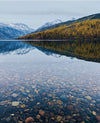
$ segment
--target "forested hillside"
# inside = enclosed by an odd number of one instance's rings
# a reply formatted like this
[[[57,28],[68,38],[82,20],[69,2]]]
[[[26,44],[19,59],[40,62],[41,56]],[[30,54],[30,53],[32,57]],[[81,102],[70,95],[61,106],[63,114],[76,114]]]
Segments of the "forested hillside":
[[[52,29],[43,31],[41,32],[34,33],[24,36],[23,36],[18,39],[51,39],[49,40],[54,39],[77,39],[81,38],[80,39],[88,38],[86,39],[100,39],[100,19],[95,19],[91,20],[88,20],[76,23],[75,23],[68,25],[64,25],[57,28]]]

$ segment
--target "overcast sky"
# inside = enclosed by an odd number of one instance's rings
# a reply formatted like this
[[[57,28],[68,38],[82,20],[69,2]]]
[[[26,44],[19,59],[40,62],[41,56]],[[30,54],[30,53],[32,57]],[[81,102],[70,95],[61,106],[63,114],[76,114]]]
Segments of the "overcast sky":
[[[66,21],[73,18],[77,18],[85,16],[96,13],[100,13],[100,0],[80,0],[64,0],[44,0],[46,1],[40,0],[5,0],[0,0],[0,22],[3,23],[24,23],[28,25],[33,28],[37,28],[42,25],[46,22],[49,22],[57,19],[61,19],[62,21]]]

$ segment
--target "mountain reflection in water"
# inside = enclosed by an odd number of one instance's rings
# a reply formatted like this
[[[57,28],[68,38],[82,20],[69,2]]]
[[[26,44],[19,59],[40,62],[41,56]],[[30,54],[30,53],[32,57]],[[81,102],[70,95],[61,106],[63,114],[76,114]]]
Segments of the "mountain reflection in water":
[[[90,42],[86,41],[27,41],[23,42],[17,41],[1,41],[0,44],[0,53],[8,53],[12,51],[16,51],[17,54],[24,54],[29,52],[29,51],[34,49],[35,48],[36,48],[41,51],[48,55],[53,55],[57,57],[61,57],[59,56],[63,55],[71,57],[74,57],[85,60],[89,61],[100,62],[100,41],[88,41]]]
[[[99,41],[91,42],[69,41],[71,42],[59,41],[27,41],[23,42],[19,41],[1,41],[0,44],[0,123],[30,123],[30,119],[34,123],[100,123],[100,63],[96,63],[100,61],[100,45]]]
[[[12,52],[16,52],[16,54],[25,54],[29,52],[31,50],[35,48],[33,46],[32,48],[29,44],[28,46],[27,44],[20,41],[0,41],[0,53],[7,54],[8,54]]]
[[[88,41],[90,42],[86,41],[39,41],[41,42],[37,41],[39,42],[27,42],[30,44],[34,46],[37,46],[38,49],[44,52],[48,52],[55,53],[68,56],[75,57],[85,60],[90,61],[100,62],[100,41]]]

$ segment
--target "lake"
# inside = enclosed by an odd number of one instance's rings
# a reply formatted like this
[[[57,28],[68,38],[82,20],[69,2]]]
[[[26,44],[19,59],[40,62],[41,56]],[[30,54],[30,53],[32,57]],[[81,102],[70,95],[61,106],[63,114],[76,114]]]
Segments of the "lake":
[[[0,123],[60,123],[100,123],[100,41],[89,42],[83,41],[85,42],[80,42],[52,41],[0,41]]]

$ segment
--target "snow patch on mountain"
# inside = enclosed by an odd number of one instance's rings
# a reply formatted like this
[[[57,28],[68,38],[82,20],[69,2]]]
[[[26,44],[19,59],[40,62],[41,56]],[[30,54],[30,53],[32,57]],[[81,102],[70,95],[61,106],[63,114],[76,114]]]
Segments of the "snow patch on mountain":
[[[30,30],[34,31],[35,30],[22,23],[14,23],[8,24],[0,23],[0,27],[8,27],[13,28],[19,30],[25,30],[30,31],[28,30],[32,31]]]
[[[44,25],[37,29],[39,30],[43,28],[47,27],[60,23],[61,23],[63,22],[59,19],[55,20],[54,21],[45,23]]]
[[[24,24],[20,23],[14,23],[16,24],[12,23],[10,24],[0,23],[0,39],[9,39],[21,36],[28,34],[29,34],[35,30],[31,28]]]
[[[26,25],[21,23],[10,23],[12,24],[8,24],[8,26],[19,30],[32,30],[32,31],[34,30],[30,28]]]

